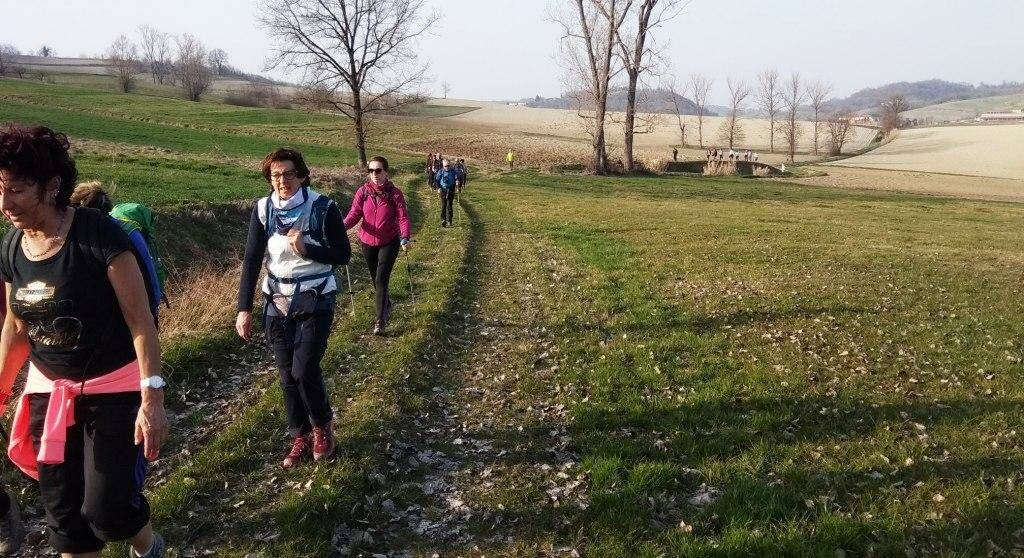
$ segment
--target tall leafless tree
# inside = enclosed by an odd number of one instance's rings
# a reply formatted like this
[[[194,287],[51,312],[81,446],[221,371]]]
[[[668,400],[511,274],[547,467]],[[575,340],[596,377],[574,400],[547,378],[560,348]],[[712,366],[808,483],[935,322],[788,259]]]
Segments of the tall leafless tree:
[[[286,68],[301,73],[308,90],[332,93],[321,98],[353,121],[360,165],[366,165],[367,126],[372,115],[395,109],[420,97],[409,93],[424,81],[428,67],[419,62],[417,42],[439,19],[437,12],[425,13],[424,0],[265,0],[261,8],[260,22],[276,42],[276,56],[269,66]]]
[[[689,88],[692,95],[692,100],[696,106],[698,130],[698,142],[700,147],[704,148],[703,139],[703,128],[704,118],[707,113],[707,107],[708,97],[713,84],[713,80],[701,74],[692,74],[690,80]]]
[[[450,91],[450,85],[448,81],[443,81],[441,85],[443,96],[446,100]]]
[[[568,74],[567,83],[571,85],[570,90],[577,92],[577,112],[590,126],[587,130],[592,139],[594,171],[599,174],[608,173],[608,165],[605,132],[605,123],[607,115],[607,99],[612,78],[617,71],[613,66],[613,57],[618,29],[623,23],[633,0],[574,0],[572,13],[556,13],[553,19],[562,27],[561,50]]]
[[[883,131],[887,133],[899,128],[901,124],[901,119],[900,115],[905,111],[910,110],[910,106],[903,95],[896,94],[882,101],[880,106],[882,114],[881,122]]]
[[[148,67],[153,82],[163,84],[171,69],[171,37],[167,34],[147,25],[143,25],[138,28],[142,62]]]
[[[223,75],[224,69],[227,64],[228,58],[227,52],[222,49],[219,48],[211,50],[208,54],[208,60],[210,67],[216,70],[217,75]]]
[[[819,155],[820,134],[821,130],[822,114],[825,102],[832,91],[832,86],[821,82],[817,82],[808,87],[807,93],[813,116],[813,151],[815,155]]]
[[[686,100],[685,96],[681,93],[681,89],[675,76],[671,76],[665,83],[665,87],[670,97],[669,103],[669,108],[675,114],[680,133],[680,146],[685,148],[686,140],[686,124],[683,118],[685,112],[684,108]]]
[[[726,121],[723,122],[721,134],[722,140],[732,149],[735,145],[743,140],[744,134],[739,121],[739,116],[745,102],[750,93],[749,87],[743,80],[734,80],[728,77],[727,82],[727,86],[729,90],[729,104],[730,110]]]
[[[830,155],[835,156],[841,155],[844,146],[851,132],[852,126],[850,113],[845,111],[840,111],[830,116],[826,122],[827,140]]]
[[[138,58],[138,48],[124,35],[119,35],[107,51],[108,72],[115,76],[122,92],[127,93],[133,90],[135,86],[135,77],[140,71],[140,64]]]
[[[781,93],[782,107],[784,111],[785,120],[783,124],[783,131],[787,146],[787,153],[789,161],[794,161],[798,138],[801,134],[800,124],[797,118],[800,105],[804,102],[806,95],[798,73],[793,73],[788,81],[782,86]]]
[[[625,30],[620,25],[616,32],[616,41],[618,48],[618,54],[627,78],[626,100],[624,130],[625,134],[624,141],[625,166],[627,171],[635,171],[634,148],[634,136],[637,132],[637,90],[644,74],[652,72],[659,56],[657,42],[651,33],[665,22],[677,16],[680,8],[680,0],[641,0],[639,4],[626,8],[633,17],[634,28]],[[604,10],[605,19],[612,20],[612,14]],[[604,2],[595,3],[604,9]]]
[[[213,75],[211,70],[207,65],[207,52],[202,43],[195,37],[189,34],[185,34],[176,39],[178,51],[174,66],[174,72],[178,82],[184,90],[187,98],[192,101],[198,101],[205,92],[213,85]]]
[[[17,48],[9,44],[4,43],[0,45],[0,76],[6,75],[14,72],[14,56],[18,56],[20,52]]]
[[[777,130],[776,122],[779,114],[782,108],[782,96],[779,84],[779,73],[774,69],[768,69],[758,75],[758,88],[756,96],[756,101],[761,110],[765,113],[769,120],[769,151],[774,153],[774,143]]]

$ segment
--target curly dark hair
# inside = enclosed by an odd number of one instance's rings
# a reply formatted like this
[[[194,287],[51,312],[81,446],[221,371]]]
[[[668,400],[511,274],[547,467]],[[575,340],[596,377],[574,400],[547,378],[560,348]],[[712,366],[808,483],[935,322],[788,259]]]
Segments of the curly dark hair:
[[[298,176],[303,178],[302,186],[310,186],[310,172],[301,153],[293,148],[281,147],[268,154],[263,161],[261,166],[262,174],[269,183],[271,172],[270,167],[272,163],[277,162],[290,161],[293,163]]]
[[[5,170],[12,174],[15,179],[34,182],[39,188],[39,198],[43,199],[46,193],[45,186],[54,178],[60,178],[55,202],[58,209],[66,208],[69,204],[71,195],[76,185],[78,173],[73,159],[70,153],[70,145],[66,135],[43,126],[29,127],[12,124],[0,131],[0,170]]]

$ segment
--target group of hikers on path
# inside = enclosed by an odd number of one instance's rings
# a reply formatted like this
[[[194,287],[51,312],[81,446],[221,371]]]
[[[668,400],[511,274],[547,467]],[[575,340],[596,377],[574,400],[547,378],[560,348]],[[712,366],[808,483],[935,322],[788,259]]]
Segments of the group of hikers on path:
[[[16,378],[26,362],[29,370],[24,389],[14,400],[15,410],[7,451],[11,462],[37,482],[51,548],[65,556],[98,556],[108,542],[127,541],[131,557],[164,557],[165,544],[150,522],[150,507],[142,491],[149,462],[156,459],[169,434],[157,328],[160,302],[166,303],[161,264],[152,241],[152,212],[141,204],[115,204],[99,183],[77,184],[77,171],[66,135],[47,128],[12,125],[0,131],[0,208],[11,225],[0,247],[0,275],[5,283],[0,360],[0,414],[10,401]],[[349,263],[352,254],[347,231],[359,224],[358,238],[375,291],[374,334],[384,334],[392,311],[388,282],[399,253],[410,248],[411,227],[404,195],[390,180],[388,160],[379,156],[368,160],[366,181],[357,189],[345,217],[335,201],[311,188],[309,168],[300,152],[281,147],[268,154],[260,167],[271,193],[256,201],[250,218],[239,287],[235,328],[240,338],[251,340],[255,289],[261,290],[263,328],[280,375],[289,441],[281,466],[290,468],[307,459],[320,461],[334,454],[333,412],[321,365],[331,331],[338,285],[334,270]],[[21,547],[26,532],[15,500],[0,488],[0,554],[11,554]],[[466,176],[443,164],[436,177],[441,189],[463,186]]]
[[[442,227],[450,227],[453,223],[453,209],[456,196],[460,194],[468,181],[468,168],[463,158],[456,159],[454,163],[440,153],[430,153],[427,157],[425,168],[428,186],[435,191],[440,200],[441,211],[440,215]]]

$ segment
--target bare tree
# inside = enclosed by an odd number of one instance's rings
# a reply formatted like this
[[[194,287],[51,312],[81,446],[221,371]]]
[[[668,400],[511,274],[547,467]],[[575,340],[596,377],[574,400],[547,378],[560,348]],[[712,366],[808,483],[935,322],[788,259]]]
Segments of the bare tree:
[[[658,57],[658,46],[652,34],[653,30],[678,15],[680,0],[641,0],[631,11],[628,3],[623,7],[624,11],[634,15],[635,30],[624,33],[621,24],[616,30],[616,41],[618,48],[618,54],[627,78],[626,100],[624,130],[625,134],[624,143],[625,167],[627,171],[635,171],[634,150],[634,136],[637,132],[637,93],[638,85],[644,74],[652,71]],[[614,15],[606,10],[603,2],[596,2],[602,9],[606,20],[614,20]]]
[[[726,121],[723,122],[721,133],[722,140],[732,149],[735,145],[743,140],[743,132],[739,122],[739,115],[743,108],[743,105],[750,93],[749,86],[741,80],[734,81],[732,78],[727,78],[727,85],[729,92],[730,111]]]
[[[54,55],[53,49],[47,45],[43,44],[38,52],[38,55],[44,57],[50,57]]]
[[[700,147],[704,148],[703,139],[703,129],[704,117],[707,113],[707,103],[709,94],[713,84],[713,80],[701,74],[692,74],[690,80],[690,90],[692,94],[692,100],[696,106],[698,130],[698,142]]]
[[[623,23],[633,0],[575,0],[573,6],[576,12],[557,15],[553,18],[562,28],[561,48],[570,84],[576,85],[569,90],[577,92],[577,112],[585,122],[591,121],[592,125],[588,130],[592,138],[594,171],[599,174],[608,172],[608,165],[604,123],[607,115],[607,100],[611,80],[616,71],[612,63],[618,29]]]
[[[423,82],[428,67],[418,61],[417,41],[440,17],[435,13],[424,14],[424,0],[265,0],[261,8],[260,22],[276,41],[276,57],[269,67],[280,66],[300,72],[309,90],[326,90],[333,94],[321,97],[353,121],[360,164],[366,166],[367,120],[375,114],[395,109],[420,97],[409,93]]]
[[[135,86],[135,76],[140,72],[140,64],[138,60],[138,48],[124,35],[119,35],[109,48],[107,54],[108,72],[115,76],[122,92],[127,93],[133,90]]]
[[[148,68],[153,82],[163,84],[170,71],[171,63],[170,59],[171,53],[171,43],[169,35],[147,25],[141,25],[138,29],[140,40],[141,55],[142,61]]]
[[[790,80],[783,87],[781,91],[781,105],[785,112],[785,120],[782,127],[787,146],[788,160],[794,161],[797,142],[801,132],[797,118],[800,105],[805,101],[806,93],[802,86],[800,77],[798,73],[792,73]]]
[[[825,101],[832,91],[832,85],[817,82],[808,87],[808,96],[813,115],[813,151],[815,155],[819,155],[819,148],[821,117]]]
[[[686,99],[680,92],[680,88],[675,76],[671,76],[666,82],[665,87],[670,96],[669,107],[675,114],[680,133],[680,143],[681,147],[685,147],[686,141],[686,124],[683,119],[684,107]]]
[[[777,71],[773,69],[769,69],[758,75],[758,83],[759,87],[756,96],[757,104],[769,119],[769,151],[774,153],[774,143],[777,130],[776,122],[782,107],[782,96],[779,84],[779,76]]]
[[[0,45],[0,76],[6,75],[10,73],[14,73],[15,66],[13,57],[20,55],[20,51],[12,45],[4,43]]]
[[[176,40],[178,51],[174,67],[175,78],[184,90],[187,98],[192,101],[198,101],[201,97],[211,86],[213,82],[213,75],[206,63],[207,59],[207,53],[205,48],[197,38],[189,34],[184,34]]]
[[[450,86],[449,82],[445,81],[441,83],[441,85],[443,96],[446,100],[450,91]]]
[[[223,75],[223,70],[227,63],[228,57],[227,52],[222,49],[217,48],[210,51],[208,55],[209,66],[216,69],[217,75]]]
[[[883,131],[887,133],[899,128],[901,124],[900,115],[904,112],[910,109],[910,105],[902,95],[897,94],[889,97],[881,102],[882,119],[881,119]]]
[[[841,155],[844,146],[848,138],[852,128],[850,113],[845,111],[841,111],[830,116],[826,123],[828,138],[829,153],[833,156]]]

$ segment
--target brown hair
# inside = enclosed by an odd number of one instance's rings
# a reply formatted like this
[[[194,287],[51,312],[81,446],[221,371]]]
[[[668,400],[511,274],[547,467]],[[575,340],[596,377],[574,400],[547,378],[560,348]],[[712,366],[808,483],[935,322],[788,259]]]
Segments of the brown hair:
[[[112,200],[103,188],[101,182],[97,181],[90,181],[78,185],[71,194],[70,201],[71,205],[91,208],[96,209],[104,213],[109,214],[114,205]]]
[[[384,171],[387,172],[389,171],[389,164],[386,158],[378,155],[371,158],[368,162],[377,162],[381,164]]]
[[[281,147],[268,154],[264,159],[261,166],[262,174],[269,183],[271,172],[270,168],[272,163],[277,162],[290,161],[294,164],[295,170],[302,179],[302,186],[310,186],[310,172],[300,152],[291,148]]]
[[[60,180],[55,200],[56,208],[62,209],[68,206],[71,194],[77,181],[77,172],[75,164],[70,154],[70,146],[66,135],[45,127],[39,126],[31,128],[12,124],[0,133],[0,170],[7,170],[17,179],[35,182],[39,187],[39,198],[44,199],[46,186],[54,177]]]

